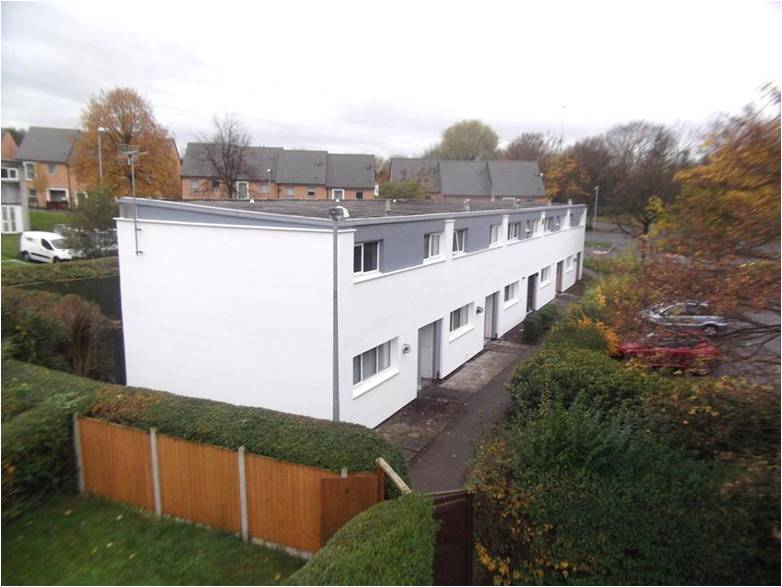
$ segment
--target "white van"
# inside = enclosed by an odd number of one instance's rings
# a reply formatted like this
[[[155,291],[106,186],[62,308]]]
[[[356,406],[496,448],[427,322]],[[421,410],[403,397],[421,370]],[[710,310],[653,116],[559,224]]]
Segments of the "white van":
[[[39,231],[26,231],[21,234],[20,241],[20,255],[23,260],[28,261],[36,261],[54,263],[66,260],[71,260],[74,256],[71,250],[64,248],[64,237],[58,233]]]

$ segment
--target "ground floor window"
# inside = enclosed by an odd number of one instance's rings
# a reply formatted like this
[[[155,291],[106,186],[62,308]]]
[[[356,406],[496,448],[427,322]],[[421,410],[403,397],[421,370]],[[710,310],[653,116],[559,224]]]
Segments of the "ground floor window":
[[[390,367],[391,340],[380,345],[358,355],[353,358],[353,383],[354,385],[366,380]]]
[[[245,200],[249,199],[249,182],[245,181],[236,181],[236,198],[241,200]]]
[[[68,198],[67,191],[63,189],[49,189],[48,192],[49,197],[49,201],[54,202],[67,202]]]
[[[452,332],[468,324],[469,322],[469,315],[470,303],[451,312],[450,319],[449,331]]]
[[[307,191],[307,197],[310,198],[315,198],[316,196],[316,191],[311,189]]]
[[[545,267],[541,269],[540,275],[540,279],[542,283],[545,283],[549,281],[550,277],[550,267]]]
[[[504,301],[507,302],[511,301],[517,298],[517,295],[519,283],[518,281],[505,286],[504,291]]]
[[[363,200],[364,198],[364,192],[362,191],[357,191],[356,194],[356,199],[359,200]]]
[[[21,206],[11,205],[2,205],[2,233],[12,233],[21,232]]]

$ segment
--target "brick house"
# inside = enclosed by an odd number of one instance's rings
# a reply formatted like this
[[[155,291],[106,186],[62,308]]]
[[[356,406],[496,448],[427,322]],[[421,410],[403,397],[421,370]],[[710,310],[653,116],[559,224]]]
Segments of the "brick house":
[[[16,153],[16,158],[20,166],[20,185],[22,193],[31,208],[67,208],[78,202],[78,197],[83,191],[71,167],[71,160],[74,144],[81,132],[77,129],[67,129],[40,127],[30,127]]]
[[[509,198],[518,199],[521,203],[538,204],[546,203],[543,180],[538,164],[534,161],[463,161],[405,158],[391,158],[391,181],[399,181],[413,179],[420,181],[425,185],[431,198],[437,200],[452,198],[498,199]]]
[[[248,147],[245,154],[245,168],[238,178],[235,192],[237,199],[283,199],[322,200],[329,199],[366,200],[375,198],[374,157],[370,155],[348,154],[331,154],[325,151],[303,150],[291,150],[269,147]],[[182,163],[181,182],[182,198],[188,200],[215,200],[226,199],[226,193],[207,155],[208,145],[203,143],[188,143]]]

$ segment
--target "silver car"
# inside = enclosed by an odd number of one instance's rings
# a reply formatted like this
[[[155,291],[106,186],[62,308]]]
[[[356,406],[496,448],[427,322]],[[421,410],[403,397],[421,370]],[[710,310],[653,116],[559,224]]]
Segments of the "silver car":
[[[728,326],[728,322],[725,318],[712,314],[707,303],[687,300],[679,302],[663,304],[658,304],[643,312],[644,317],[657,324],[670,327],[689,328],[698,328],[705,334],[711,336]]]

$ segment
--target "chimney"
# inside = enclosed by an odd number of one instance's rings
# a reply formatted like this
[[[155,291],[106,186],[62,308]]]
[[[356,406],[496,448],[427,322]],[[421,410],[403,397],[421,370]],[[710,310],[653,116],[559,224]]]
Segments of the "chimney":
[[[469,212],[470,210],[470,199],[468,198],[464,200],[463,207],[463,211],[465,212]]]

